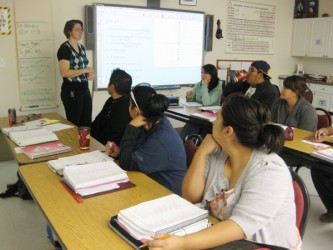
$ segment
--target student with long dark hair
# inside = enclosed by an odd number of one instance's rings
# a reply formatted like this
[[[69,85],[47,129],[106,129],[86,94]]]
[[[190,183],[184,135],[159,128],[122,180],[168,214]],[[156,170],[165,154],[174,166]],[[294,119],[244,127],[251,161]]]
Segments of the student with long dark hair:
[[[173,236],[164,240],[149,241],[149,249],[209,249],[235,241],[245,239],[255,242],[279,246],[289,249],[294,249],[301,244],[301,239],[296,226],[296,212],[294,198],[294,191],[290,171],[283,161],[276,153],[283,147],[285,138],[281,127],[268,123],[270,119],[270,113],[267,106],[254,99],[234,94],[227,97],[214,123],[212,135],[208,134],[196,152],[192,162],[185,176],[182,188],[183,197],[193,203],[200,203],[202,208],[206,208],[221,221],[210,227],[199,232],[182,236]]]
[[[120,144],[120,149],[112,142],[107,143],[106,148],[106,152],[113,157],[119,154],[120,167],[126,170],[131,170],[140,171],[146,174],[153,179],[172,191],[180,195],[182,182],[187,168],[186,163],[186,155],[184,147],[179,136],[169,121],[164,114],[168,107],[168,99],[163,94],[157,94],[153,88],[146,86],[136,86],[132,91],[130,95],[130,105],[129,110],[132,120],[127,126],[123,137]]]
[[[207,64],[202,67],[201,72],[201,81],[197,83],[194,88],[186,93],[186,97],[187,101],[197,102],[202,104],[205,106],[210,106],[219,105],[220,103],[222,91],[222,86],[220,81],[218,77],[217,70],[215,66],[211,64]]]

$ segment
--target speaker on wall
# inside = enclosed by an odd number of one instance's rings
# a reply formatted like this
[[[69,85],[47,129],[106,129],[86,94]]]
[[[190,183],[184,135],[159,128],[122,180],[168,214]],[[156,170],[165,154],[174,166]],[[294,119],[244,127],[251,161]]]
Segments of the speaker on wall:
[[[160,8],[160,0],[147,0],[147,7],[154,8]]]
[[[213,35],[213,29],[214,15],[206,15],[205,18],[205,51],[212,51]]]
[[[85,48],[88,50],[94,50],[95,48],[95,36],[94,17],[94,10],[92,5],[85,5],[85,37],[86,41]]]

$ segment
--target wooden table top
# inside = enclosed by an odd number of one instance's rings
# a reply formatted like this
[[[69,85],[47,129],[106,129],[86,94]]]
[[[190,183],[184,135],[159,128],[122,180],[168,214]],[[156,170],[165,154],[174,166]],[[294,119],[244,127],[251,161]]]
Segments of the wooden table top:
[[[284,146],[285,148],[295,150],[306,154],[310,154],[313,152],[319,151],[316,149],[314,149],[314,146],[315,145],[302,142],[302,140],[303,140],[312,136],[313,134],[313,132],[300,129],[296,128],[293,128],[294,135],[294,139],[291,141],[287,141],[286,139]]]
[[[118,214],[120,209],[124,209],[142,202],[161,197],[172,193],[170,191],[140,172],[127,172],[132,183],[136,185],[135,187],[85,199],[83,203],[78,203],[62,185],[59,181],[60,177],[51,171],[46,163],[37,163],[19,167],[19,172],[33,197],[35,201],[41,208],[48,221],[57,234],[64,246],[68,249],[132,249],[128,244],[117,235],[109,228],[108,223],[111,217]]]
[[[79,146],[79,141],[78,136],[77,127],[58,114],[56,113],[44,113],[41,118],[46,118],[59,120],[61,123],[71,125],[75,127],[71,128],[54,132],[63,144],[71,147],[72,151],[65,153],[34,159],[31,159],[22,153],[17,154],[15,151],[15,148],[18,147],[8,136],[4,136],[15,158],[19,165],[29,164],[51,160],[73,155],[89,152],[97,150],[104,151],[106,147],[100,143],[95,139],[91,137],[90,142],[90,148],[86,150],[81,150]],[[8,117],[0,117],[0,128],[9,127],[8,122]],[[23,120],[26,116],[18,116],[17,119],[19,121]]]

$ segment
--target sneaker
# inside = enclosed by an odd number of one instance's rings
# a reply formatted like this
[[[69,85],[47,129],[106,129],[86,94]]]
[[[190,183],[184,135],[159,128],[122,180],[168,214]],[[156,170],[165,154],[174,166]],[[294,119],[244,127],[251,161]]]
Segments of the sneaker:
[[[326,213],[321,215],[319,219],[322,223],[323,222],[332,223],[333,221],[333,211],[329,211]]]

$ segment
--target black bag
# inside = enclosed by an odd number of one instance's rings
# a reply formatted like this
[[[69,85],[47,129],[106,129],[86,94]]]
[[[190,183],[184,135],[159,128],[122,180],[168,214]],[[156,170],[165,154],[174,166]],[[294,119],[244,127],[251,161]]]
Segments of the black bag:
[[[32,198],[27,188],[22,180],[18,174],[18,179],[16,183],[10,184],[7,185],[7,189],[4,193],[0,193],[0,198],[17,197],[19,197],[24,200],[28,200],[32,199]]]

